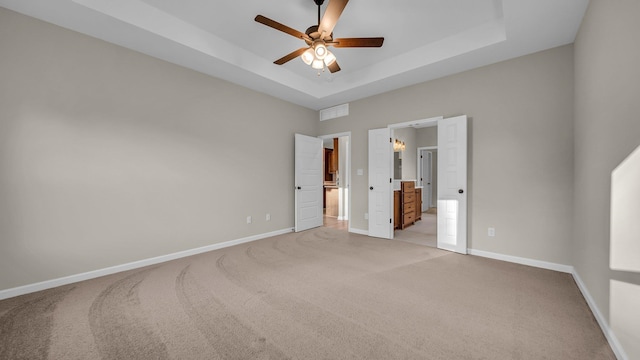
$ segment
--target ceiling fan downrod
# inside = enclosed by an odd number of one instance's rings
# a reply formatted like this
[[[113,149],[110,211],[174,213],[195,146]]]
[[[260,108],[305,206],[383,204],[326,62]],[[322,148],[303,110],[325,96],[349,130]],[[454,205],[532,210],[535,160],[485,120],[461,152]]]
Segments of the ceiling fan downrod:
[[[325,0],[314,0],[315,4],[318,6],[318,10],[317,15],[318,20],[317,22],[318,26],[320,25],[321,17],[321,5],[323,5],[324,1]]]

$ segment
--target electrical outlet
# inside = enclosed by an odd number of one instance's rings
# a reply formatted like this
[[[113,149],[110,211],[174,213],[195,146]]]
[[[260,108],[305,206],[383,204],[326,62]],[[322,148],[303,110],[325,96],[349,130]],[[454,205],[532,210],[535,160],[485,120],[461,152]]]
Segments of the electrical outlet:
[[[369,219],[369,214],[367,213],[364,214],[364,219],[367,220]]]
[[[271,219],[271,217],[270,213],[267,213],[265,217],[266,222],[267,221],[270,221]]]
[[[252,218],[251,216],[247,216],[246,220],[247,224],[248,224],[252,223]]]
[[[491,237],[495,237],[495,228],[491,227],[489,227],[488,230],[488,236]]]

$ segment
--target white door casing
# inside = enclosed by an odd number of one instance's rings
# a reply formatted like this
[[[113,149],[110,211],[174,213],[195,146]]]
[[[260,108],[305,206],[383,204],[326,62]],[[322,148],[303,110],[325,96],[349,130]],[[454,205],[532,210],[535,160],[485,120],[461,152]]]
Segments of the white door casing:
[[[295,134],[295,177],[294,181],[295,187],[295,232],[302,231],[323,225],[323,206],[322,202],[323,180],[323,143],[322,139],[299,134]]]
[[[433,153],[430,151],[423,151],[423,166],[422,170],[423,184],[423,192],[422,207],[421,211],[423,212],[428,210],[432,202],[431,198],[432,194],[432,179],[433,175],[432,168],[432,157]]]
[[[467,253],[467,116],[460,116],[452,118],[443,119],[438,122],[438,179],[437,244],[438,248],[465,254]]]
[[[368,151],[369,181],[368,211],[369,217],[369,228],[368,232],[369,236],[382,238],[391,239],[393,235],[392,210],[393,205],[392,178],[392,146],[389,128],[369,130],[369,147]]]
[[[428,147],[418,147],[417,156],[417,163],[418,185],[423,187],[422,194],[422,206],[421,211],[425,212],[431,207],[433,202],[434,170],[433,160],[435,151],[437,151],[437,146],[430,146]]]

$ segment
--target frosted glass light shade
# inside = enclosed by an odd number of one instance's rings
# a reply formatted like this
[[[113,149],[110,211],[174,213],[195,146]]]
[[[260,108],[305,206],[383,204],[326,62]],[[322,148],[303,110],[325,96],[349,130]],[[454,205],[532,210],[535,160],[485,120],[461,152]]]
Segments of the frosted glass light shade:
[[[301,58],[304,63],[308,65],[311,65],[314,59],[314,51],[312,48],[308,48],[301,56]]]
[[[324,68],[324,64],[322,60],[316,59],[312,62],[311,67],[315,69],[320,70]]]
[[[335,62],[336,61],[336,57],[335,56],[332,52],[328,51],[327,50],[327,54],[324,59],[324,63],[328,66]]]
[[[324,59],[327,55],[328,51],[325,45],[321,43],[317,43],[314,48],[316,58],[320,60]]]

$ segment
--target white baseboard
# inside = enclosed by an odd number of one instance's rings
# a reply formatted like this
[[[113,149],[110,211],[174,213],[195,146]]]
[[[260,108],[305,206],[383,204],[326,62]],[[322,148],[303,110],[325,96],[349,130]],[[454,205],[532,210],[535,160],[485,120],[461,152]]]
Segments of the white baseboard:
[[[622,360],[628,359],[620,343],[610,327],[604,316],[602,314],[596,304],[578,273],[573,269],[572,274],[577,285],[586,301],[609,343],[617,359]]]
[[[573,267],[568,265],[560,264],[537,260],[507,255],[496,253],[473,249],[468,249],[468,254],[488,258],[510,262],[535,267],[566,273],[573,273]]]
[[[566,265],[536,260],[495,253],[472,249],[468,249],[468,253],[472,255],[510,262],[530,266],[571,274],[598,323],[615,355],[620,360],[624,360],[628,359],[621,345],[593,299],[579,275],[573,266]]]
[[[152,265],[211,251],[262,239],[292,232],[294,228],[287,228],[280,230],[251,236],[234,240],[218,243],[165,255],[114,266],[106,268],[73,275],[22,286],[3,290],[0,290],[0,300],[60,286],[121,272]]]

